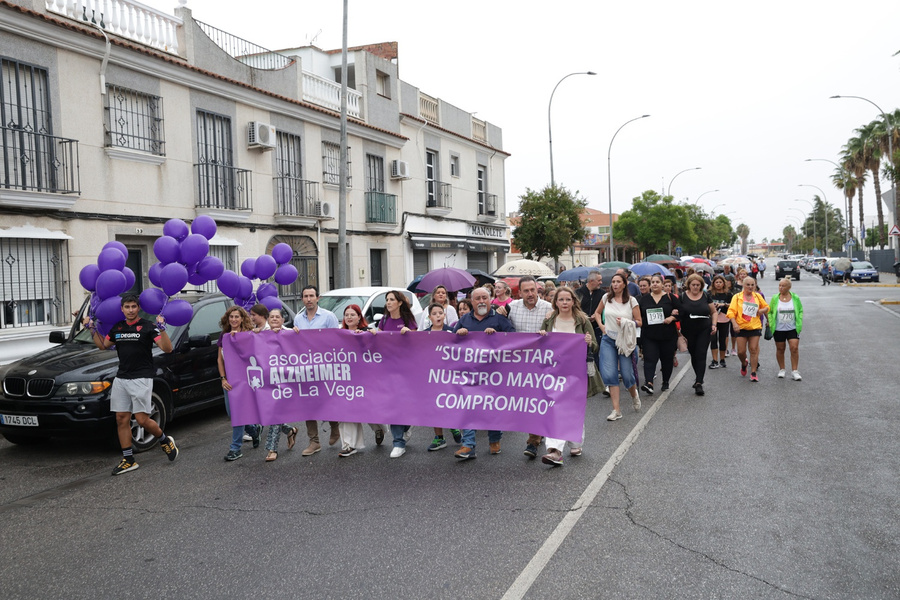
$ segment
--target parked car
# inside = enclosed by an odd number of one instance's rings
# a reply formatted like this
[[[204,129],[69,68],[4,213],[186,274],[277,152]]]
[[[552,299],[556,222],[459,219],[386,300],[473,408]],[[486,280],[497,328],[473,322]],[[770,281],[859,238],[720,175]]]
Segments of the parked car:
[[[812,273],[819,273],[823,264],[825,264],[828,259],[824,257],[814,257],[808,262],[809,266],[808,271]]]
[[[402,288],[384,287],[361,287],[336,289],[323,293],[319,299],[319,306],[334,313],[341,322],[344,311],[349,304],[356,304],[361,307],[365,318],[371,327],[375,326],[385,313],[385,297],[387,292],[395,290],[403,292],[409,300],[413,314],[418,322],[423,309],[413,292]]]
[[[99,350],[92,341],[90,332],[80,324],[87,307],[85,302],[68,334],[53,331],[49,341],[58,345],[0,368],[1,387],[0,392],[0,433],[9,441],[18,444],[36,444],[52,437],[116,440],[115,416],[109,409],[110,387],[119,365],[115,350]],[[153,384],[151,417],[163,427],[181,415],[224,404],[224,399],[217,367],[217,340],[221,332],[219,322],[226,309],[232,303],[222,295],[198,292],[179,295],[193,305],[193,318],[186,326],[169,326],[168,331],[174,350],[167,354],[154,346],[153,358],[156,369]],[[131,420],[133,444],[136,451],[144,451],[154,446],[158,440]],[[142,313],[143,317],[152,320],[156,318]]]
[[[879,282],[879,272],[869,261],[853,261],[853,269],[850,275],[852,281],[861,282]]]
[[[790,277],[793,279],[800,280],[800,269],[798,261],[794,260],[779,260],[775,268],[775,275],[776,279],[781,279],[785,277]]]

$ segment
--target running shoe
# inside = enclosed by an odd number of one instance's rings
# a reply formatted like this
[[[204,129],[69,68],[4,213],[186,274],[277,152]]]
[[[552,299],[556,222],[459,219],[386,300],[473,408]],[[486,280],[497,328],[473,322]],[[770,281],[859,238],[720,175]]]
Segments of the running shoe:
[[[704,396],[705,394],[703,387],[701,383],[696,383],[694,386],[695,394],[699,396]]]
[[[358,451],[357,449],[352,447],[348,447],[348,448],[343,449],[339,452],[338,456],[341,457],[348,457],[353,455],[357,453]]]
[[[428,449],[430,451],[434,451],[446,448],[447,444],[444,437],[439,436],[435,436]]]
[[[602,393],[604,397],[610,397],[609,387],[608,386],[604,386],[604,389]]]
[[[529,459],[533,459],[537,457],[538,448],[532,444],[527,444],[523,454],[529,458]]]
[[[642,385],[640,389],[646,393],[651,395],[654,393],[653,384],[649,382],[646,382],[646,383]]]
[[[493,442],[489,443],[489,446],[490,454],[495,455],[500,454],[501,452],[501,445],[499,441],[497,442]]]
[[[557,450],[553,450],[547,454],[542,457],[542,463],[557,466],[561,466],[563,462],[561,453]]]
[[[461,443],[462,439],[462,435],[460,430],[458,429],[451,429],[450,431],[453,437],[455,443]]]
[[[607,417],[608,422],[609,421],[614,421],[618,420],[622,418],[622,414],[620,411],[614,410]]]
[[[133,457],[123,457],[121,461],[117,467],[113,470],[112,475],[116,476],[126,472],[132,471],[138,468],[140,466],[136,462]]]
[[[662,382],[661,389],[662,392],[669,390],[669,382]]]
[[[242,441],[245,442],[251,442],[252,440],[252,436],[248,433],[244,433],[243,436]]]
[[[633,408],[635,412],[640,412],[641,408],[641,402],[639,394],[636,390],[635,393],[632,397],[633,407]]]
[[[784,378],[786,373],[785,369],[780,369],[777,374],[777,378],[783,379]]]
[[[474,449],[469,447],[463,446],[454,454],[455,458],[462,460],[476,458],[476,454]]]
[[[708,367],[710,369],[717,369],[719,368],[719,364],[718,361],[714,360],[713,360]]]
[[[727,368],[727,365],[725,360],[723,359],[724,360],[720,360],[719,363],[720,368]]]
[[[751,372],[750,381],[753,382],[759,382],[759,379],[755,371],[752,374]]]
[[[740,369],[741,376],[745,376],[747,375],[748,367],[748,362],[744,362],[743,364],[742,362],[741,371]]]
[[[406,452],[406,449],[403,447],[394,447],[391,452],[390,457],[392,459],[398,458],[403,456]]]
[[[169,461],[174,461],[178,456],[179,450],[173,437],[168,435],[165,443],[161,443],[161,447],[163,451],[167,454]]]
[[[411,430],[412,429],[408,428],[404,431],[403,436],[403,438],[404,442],[408,442],[410,440],[411,436]]]
[[[803,379],[802,378],[798,370],[793,370],[792,373],[792,379],[795,381],[800,381]]]
[[[243,453],[239,450],[229,450],[229,451],[224,458],[224,460],[229,462],[237,460],[243,457]]]

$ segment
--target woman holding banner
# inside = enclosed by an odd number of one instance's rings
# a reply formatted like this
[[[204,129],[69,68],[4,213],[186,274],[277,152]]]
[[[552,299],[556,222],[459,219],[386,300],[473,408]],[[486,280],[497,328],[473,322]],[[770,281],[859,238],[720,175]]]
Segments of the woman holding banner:
[[[292,449],[295,444],[298,431],[296,427],[285,425],[287,424],[273,424],[268,427],[266,443],[266,448],[268,452],[265,461],[270,462],[277,460],[278,444],[282,433],[287,434],[288,450]],[[284,317],[280,308],[274,308],[269,311],[268,321],[269,329],[273,334],[278,334],[284,331]]]
[[[417,329],[417,324],[406,295],[400,291],[389,291],[385,297],[385,307],[386,313],[378,323],[378,331],[406,333]],[[406,443],[410,436],[410,426],[391,424],[390,427],[393,439],[393,448],[389,458],[398,458],[404,455]]]
[[[222,332],[217,341],[218,351],[218,369],[221,379],[227,414],[231,414],[228,392],[233,388],[226,375],[223,352],[223,342],[227,334],[233,336],[237,333],[251,331],[252,325],[250,318],[246,310],[238,306],[233,306],[226,311],[220,321]],[[230,447],[224,459],[229,462],[237,460],[243,456],[241,449],[245,432],[251,436],[253,447],[257,448],[260,443],[261,425],[249,425],[232,426],[232,437]]]
[[[342,448],[338,455],[340,457],[350,457],[364,447],[363,427],[361,423],[350,423],[340,422],[339,426]],[[351,304],[345,309],[341,328],[360,334],[369,332],[368,325],[362,313],[362,309],[356,304]],[[380,446],[384,438],[385,426],[378,424],[369,424],[375,435],[376,444]]]
[[[587,397],[592,396],[600,392],[603,387],[593,359],[593,353],[599,349],[591,321],[583,311],[572,289],[564,287],[557,290],[553,303],[553,311],[543,322],[539,333],[544,336],[549,332],[558,332],[574,334],[583,336],[587,345],[586,356],[586,366],[588,377]],[[542,463],[559,466],[563,464],[562,454],[568,441],[546,437],[544,441],[549,452],[542,457]],[[569,441],[570,456],[581,456],[584,433],[584,428],[582,434],[582,441]]]

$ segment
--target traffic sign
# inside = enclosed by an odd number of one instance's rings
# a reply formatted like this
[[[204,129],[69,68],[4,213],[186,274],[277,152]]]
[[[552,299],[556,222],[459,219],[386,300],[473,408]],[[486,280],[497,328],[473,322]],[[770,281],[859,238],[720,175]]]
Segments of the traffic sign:
[[[890,231],[889,234],[891,236],[900,236],[900,227],[899,229],[897,225],[894,225]]]
[[[683,250],[682,247],[679,246],[675,248],[676,255],[682,255]],[[900,235],[900,232],[898,232],[898,235]]]

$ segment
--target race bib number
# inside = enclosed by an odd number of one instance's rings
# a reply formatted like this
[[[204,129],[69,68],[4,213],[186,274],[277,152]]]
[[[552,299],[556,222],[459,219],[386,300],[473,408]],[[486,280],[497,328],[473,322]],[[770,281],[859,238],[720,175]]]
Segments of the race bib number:
[[[795,315],[793,310],[789,310],[785,311],[779,311],[778,316],[778,322],[784,324],[789,325],[793,325],[795,322]]]
[[[759,307],[757,303],[752,303],[744,302],[742,314],[747,319],[751,319],[757,316]]]
[[[655,308],[646,310],[647,318],[647,325],[656,325],[663,324],[665,319],[664,312],[662,308]]]

